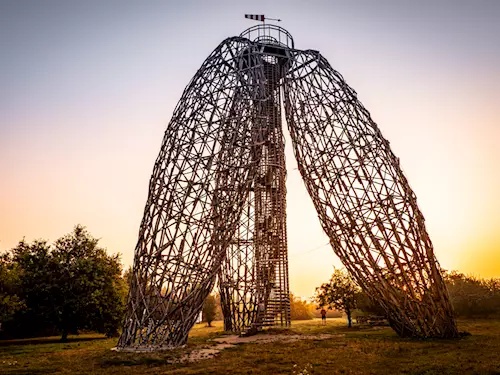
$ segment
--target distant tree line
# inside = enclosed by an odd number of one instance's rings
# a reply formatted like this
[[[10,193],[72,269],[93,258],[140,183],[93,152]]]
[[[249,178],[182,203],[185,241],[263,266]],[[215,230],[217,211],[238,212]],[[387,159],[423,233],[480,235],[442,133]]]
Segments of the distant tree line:
[[[290,311],[292,320],[309,320],[320,316],[319,310],[317,310],[314,304],[290,293]],[[217,292],[208,296],[203,306],[202,313],[202,322],[206,322],[209,327],[213,321],[223,320],[223,315],[221,307],[220,295]],[[329,317],[340,317],[341,313],[337,311],[333,311],[329,313]]]
[[[465,275],[456,271],[447,272],[443,270],[443,275],[456,316],[466,318],[477,317],[477,318],[500,317],[500,279],[483,279]],[[352,316],[367,315],[384,316],[385,312],[377,303],[366,295],[345,270],[335,269],[329,281],[317,288],[313,300],[318,306],[345,312],[349,328],[352,323]]]
[[[108,255],[104,249],[98,246],[98,240],[92,237],[84,227],[77,225],[70,234],[65,235],[50,245],[44,240],[36,240],[31,243],[21,240],[16,247],[0,256],[0,337],[5,338],[31,337],[60,334],[62,340],[66,340],[69,333],[76,333],[80,330],[90,330],[103,333],[109,336],[117,335],[118,329],[122,322],[128,285],[122,274],[122,266],[118,255]]]
[[[455,315],[458,317],[470,318],[475,317],[485,318],[490,317],[500,317],[500,278],[483,279],[469,275],[465,275],[456,271],[448,272],[444,271],[444,279],[447,286],[451,301],[454,308]]]
[[[292,294],[290,294],[290,304],[291,320],[308,320],[321,317],[320,311],[321,307],[317,306],[312,302],[303,299]],[[327,318],[338,318],[342,316],[342,312],[336,309],[332,309],[327,312]]]
[[[290,293],[290,312],[291,320],[307,320],[315,318],[314,313],[315,308],[313,304],[294,295]]]
[[[91,330],[111,336],[117,335],[124,315],[130,271],[123,273],[119,255],[109,255],[83,226],[77,225],[72,232],[63,236],[50,245],[44,240],[36,240],[31,243],[22,240],[12,249],[0,255],[0,338],[33,337],[60,334],[63,341],[71,333],[76,333],[80,330]],[[315,304],[290,294],[291,320],[301,320],[319,317],[319,309],[324,306],[330,310],[329,317],[339,317],[341,312],[346,313],[350,325],[352,315],[366,314],[383,315],[384,311],[362,291],[344,270],[334,269],[331,280],[317,288],[313,300]],[[500,317],[500,279],[483,279],[453,271],[449,272],[443,271],[444,278],[457,317]],[[222,319],[219,294],[208,297],[203,309],[203,320],[210,325],[212,321]]]

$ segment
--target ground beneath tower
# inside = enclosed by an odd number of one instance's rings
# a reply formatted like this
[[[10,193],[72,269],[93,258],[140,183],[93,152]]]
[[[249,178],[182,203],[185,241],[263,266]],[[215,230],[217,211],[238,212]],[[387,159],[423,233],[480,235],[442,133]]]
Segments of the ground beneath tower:
[[[292,327],[287,330],[271,330],[252,337],[242,338],[225,334],[221,322],[215,322],[213,328],[199,323],[191,330],[188,344],[183,348],[160,352],[116,352],[109,350],[117,344],[117,338],[109,338],[93,333],[83,333],[78,336],[69,335],[69,342],[61,343],[58,337],[52,337],[16,340],[0,340],[0,374],[5,375],[51,374],[80,375],[96,374],[103,375],[151,375],[155,374],[196,375],[300,374],[300,372],[315,375],[349,374],[372,375],[401,374],[442,374],[455,375],[478,374],[500,374],[500,318],[493,317],[489,319],[458,319],[459,329],[473,334],[458,340],[420,340],[402,339],[389,327],[371,327],[366,324],[356,324],[351,328],[346,328],[346,319],[328,319],[327,326],[322,326],[320,320],[302,321],[292,321]]]
[[[271,330],[269,331],[264,331],[252,336],[245,337],[241,337],[238,335],[231,335],[218,338],[211,340],[214,344],[210,346],[195,349],[180,358],[179,362],[196,362],[205,359],[212,358],[221,352],[222,350],[235,347],[236,345],[261,343],[290,343],[302,340],[316,340],[314,341],[331,340],[336,339],[339,346],[345,346],[344,334],[294,334],[287,331]]]

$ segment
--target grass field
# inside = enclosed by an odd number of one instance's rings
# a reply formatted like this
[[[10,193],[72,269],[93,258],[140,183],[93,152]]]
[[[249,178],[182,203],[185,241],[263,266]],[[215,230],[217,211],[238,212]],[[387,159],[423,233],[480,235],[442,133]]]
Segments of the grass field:
[[[97,335],[70,336],[69,343],[60,343],[58,337],[8,341],[0,341],[0,374],[176,374],[299,374],[305,368],[308,374],[491,374],[500,374],[500,320],[478,320],[460,321],[459,330],[468,330],[472,335],[459,340],[415,340],[401,339],[389,328],[375,328],[357,325],[348,330],[343,319],[328,319],[328,326],[321,326],[319,320],[293,322],[292,329],[279,333],[306,335],[310,338],[291,342],[251,343],[239,344],[223,350],[213,358],[190,363],[178,363],[179,358],[188,353],[216,344],[210,340],[224,335],[220,322],[216,322],[212,329],[199,324],[191,331],[189,343],[186,348],[157,354],[119,353],[109,350],[116,345],[116,339],[107,339]],[[319,334],[332,334],[336,336],[326,340],[316,340],[309,337]],[[279,334],[275,330],[264,334],[273,335]]]

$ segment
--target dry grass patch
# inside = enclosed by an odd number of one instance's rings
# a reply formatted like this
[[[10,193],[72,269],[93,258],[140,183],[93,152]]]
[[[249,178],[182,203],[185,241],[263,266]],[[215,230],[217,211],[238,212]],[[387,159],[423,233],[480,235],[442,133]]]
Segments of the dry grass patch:
[[[329,318],[327,326],[322,326],[319,320],[295,322],[290,329],[282,330],[278,329],[270,330],[244,342],[237,342],[215,353],[214,358],[182,363],[189,356],[206,349],[216,350],[220,342],[232,340],[223,332],[221,322],[216,322],[215,327],[195,326],[190,335],[190,340],[186,348],[160,353],[117,353],[110,350],[116,343],[117,339],[106,339],[98,335],[71,336],[69,343],[58,343],[58,337],[34,340],[19,340],[0,343],[0,373],[13,375],[32,374],[209,374],[297,374],[305,368],[313,374],[500,374],[500,320],[460,321],[460,329],[469,331],[473,335],[460,340],[415,340],[401,339],[389,328],[373,328],[366,326],[345,327],[345,320]]]

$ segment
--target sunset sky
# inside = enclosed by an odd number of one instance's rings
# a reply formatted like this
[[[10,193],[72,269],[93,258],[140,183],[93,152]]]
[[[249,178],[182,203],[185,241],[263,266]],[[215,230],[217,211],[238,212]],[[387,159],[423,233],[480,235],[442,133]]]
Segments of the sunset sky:
[[[121,252],[124,265],[130,265],[147,194],[149,177],[161,144],[162,136],[183,89],[212,50],[226,37],[237,35],[258,22],[244,19],[245,12],[283,19],[280,25],[292,34],[297,49],[318,49],[352,86],[389,142],[417,196],[441,266],[484,277],[500,277],[500,1],[408,1],[404,0],[326,1],[108,1],[0,0],[0,252],[14,247],[19,240],[47,239],[52,242],[81,222],[111,253]],[[292,293],[307,297],[331,275],[332,265],[341,265],[329,246],[302,182],[287,137],[289,269]]]

